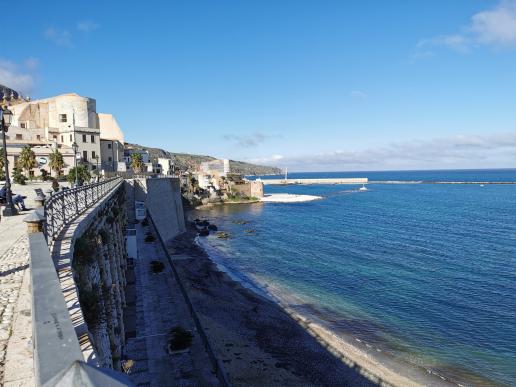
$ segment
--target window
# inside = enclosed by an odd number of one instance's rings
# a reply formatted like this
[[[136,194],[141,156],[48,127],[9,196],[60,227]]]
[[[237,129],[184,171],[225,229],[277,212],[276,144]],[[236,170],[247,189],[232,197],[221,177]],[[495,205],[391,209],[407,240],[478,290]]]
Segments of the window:
[[[96,157],[95,151],[92,151],[92,159],[95,159]]]
[[[36,138],[38,141],[41,140],[41,136],[40,135],[36,135]]]
[[[65,123],[67,122],[67,115],[65,114],[60,114],[59,116],[60,122]]]
[[[111,149],[112,148],[112,144],[110,143],[106,144],[108,145],[108,149]]]
[[[61,135],[61,140],[62,144],[64,141],[64,137],[65,136]]]
[[[91,143],[95,143],[95,136],[93,135],[89,136],[91,137]]]
[[[87,155],[87,151],[83,151],[83,160],[86,161],[88,160]]]
[[[70,134],[69,137],[70,138],[70,142],[72,142],[72,134]]]
[[[83,143],[86,143],[87,141],[87,135],[83,134],[82,137]]]
[[[57,135],[53,135],[53,140],[57,140]]]
[[[22,134],[16,134],[15,136],[16,140],[22,140],[23,138]]]
[[[26,123],[21,123],[20,126],[21,128],[25,129],[26,127]]]
[[[29,171],[29,176],[32,177],[34,177],[34,171],[32,170]]]
[[[108,157],[108,161],[111,162],[112,162],[112,157]]]

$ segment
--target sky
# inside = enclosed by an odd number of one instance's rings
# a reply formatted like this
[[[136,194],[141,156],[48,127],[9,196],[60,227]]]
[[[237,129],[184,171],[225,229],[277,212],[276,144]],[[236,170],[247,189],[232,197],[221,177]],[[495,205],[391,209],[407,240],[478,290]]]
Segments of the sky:
[[[441,0],[425,1],[377,0],[333,1],[329,0],[187,1],[29,1],[7,2],[12,23],[4,31],[0,53],[0,83],[38,99],[71,92],[97,99],[97,111],[114,114],[128,141],[171,151],[203,154],[276,166],[294,171],[338,171],[516,167],[516,0]]]

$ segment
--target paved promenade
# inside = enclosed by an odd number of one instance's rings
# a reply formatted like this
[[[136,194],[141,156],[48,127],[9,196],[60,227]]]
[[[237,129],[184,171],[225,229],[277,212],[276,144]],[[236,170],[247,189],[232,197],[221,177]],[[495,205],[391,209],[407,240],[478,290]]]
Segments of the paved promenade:
[[[27,228],[23,220],[32,211],[25,211],[14,217],[0,218],[0,372],[0,386],[10,387],[19,386],[34,386],[34,372],[33,368],[30,279]],[[34,188],[48,189],[50,184],[41,183],[27,186],[13,185],[13,192],[26,196],[26,205],[30,208],[34,207]]]
[[[2,217],[0,221],[0,350],[0,385],[11,386],[34,385],[32,362],[32,348],[30,290],[29,286],[30,278],[28,267],[29,262],[28,241],[26,234],[26,226],[22,219],[30,212],[23,212],[13,217]],[[25,195],[26,190],[17,189],[16,191]]]

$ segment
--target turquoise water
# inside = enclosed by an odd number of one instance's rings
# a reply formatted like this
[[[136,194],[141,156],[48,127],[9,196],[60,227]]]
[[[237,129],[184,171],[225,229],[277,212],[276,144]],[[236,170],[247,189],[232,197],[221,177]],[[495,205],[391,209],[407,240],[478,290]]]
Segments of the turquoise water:
[[[229,240],[208,237],[209,250],[227,269],[244,281],[260,285],[272,285],[299,298],[298,309],[324,320],[335,332],[352,336],[398,359],[433,371],[457,382],[480,385],[491,383],[516,385],[516,185],[396,185],[370,184],[368,192],[357,192],[357,186],[322,185],[314,186],[266,186],[267,193],[284,192],[324,196],[323,200],[292,204],[270,203],[221,207],[198,213],[207,217],[232,236]],[[516,181],[515,170],[477,171],[475,176],[465,176],[463,171],[432,172],[435,180]],[[377,172],[384,175],[384,180],[424,180],[425,172]],[[351,175],[381,179],[362,172]],[[240,220],[249,222],[245,224],[233,223]],[[332,174],[333,178],[347,175]]]

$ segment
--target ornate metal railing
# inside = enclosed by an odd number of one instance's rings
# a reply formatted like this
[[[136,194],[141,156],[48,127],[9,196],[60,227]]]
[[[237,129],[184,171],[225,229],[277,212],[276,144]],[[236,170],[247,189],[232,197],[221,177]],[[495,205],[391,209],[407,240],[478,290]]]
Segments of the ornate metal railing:
[[[79,187],[61,191],[53,195],[45,201],[44,210],[46,221],[44,231],[47,241],[53,240],[57,237],[64,227],[79,216],[87,209],[92,206],[123,181],[122,177],[113,177],[113,178]]]

